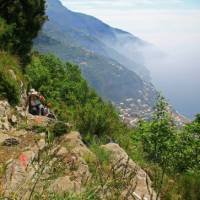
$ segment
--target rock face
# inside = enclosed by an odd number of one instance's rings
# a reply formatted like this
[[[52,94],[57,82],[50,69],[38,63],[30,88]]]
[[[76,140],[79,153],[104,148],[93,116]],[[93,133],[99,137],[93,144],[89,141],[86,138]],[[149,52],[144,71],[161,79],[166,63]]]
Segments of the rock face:
[[[6,101],[0,101],[0,173],[0,196],[5,197],[25,200],[30,199],[36,194],[42,197],[42,199],[48,199],[48,196],[43,195],[53,193],[60,195],[67,193],[83,194],[88,187],[92,187],[95,183],[94,189],[102,200],[106,200],[113,195],[112,190],[116,190],[119,194],[117,194],[120,199],[135,200],[155,200],[155,193],[151,186],[151,182],[147,174],[129,158],[125,151],[116,144],[110,143],[101,147],[110,154],[108,166],[103,170],[104,166],[100,164],[98,154],[93,153],[84,143],[79,132],[71,132],[54,139],[53,143],[48,144],[46,140],[46,133],[38,133],[34,128],[38,126],[47,127],[54,121],[46,117],[38,116],[34,116],[27,114],[23,116],[14,115],[12,109]],[[19,119],[24,120],[25,128],[18,128]],[[95,180],[100,178],[104,179],[104,184]],[[94,172],[94,167],[98,171],[96,175]],[[22,111],[21,108],[16,108],[17,111]],[[4,169],[4,174],[1,173],[2,169]],[[118,187],[120,184],[120,190]]]
[[[111,156],[111,161],[116,167],[118,164],[117,170],[121,171],[125,169],[126,169],[126,177],[130,177],[132,173],[133,177],[131,181],[130,179],[130,187],[131,185],[135,188],[131,192],[133,194],[128,195],[128,192],[130,192],[129,187],[124,191],[122,195],[125,197],[129,197],[126,199],[130,200],[134,200],[135,199],[140,200],[144,199],[145,200],[152,200],[156,199],[156,194],[152,189],[151,184],[152,184],[150,179],[144,170],[143,170],[135,163],[129,158],[127,154],[119,145],[114,143],[109,143],[111,144],[104,145],[101,147],[110,152]]]
[[[16,159],[10,162],[7,167],[4,186],[5,191],[4,194],[6,196],[11,196],[13,192],[16,193],[16,194],[18,198],[21,198],[26,197],[24,198],[25,200],[28,195],[28,191],[30,190],[31,181],[35,173],[35,172],[34,168],[30,166],[32,164],[31,163],[35,157],[36,153],[32,151],[28,151],[24,152]]]
[[[42,133],[40,138],[35,145],[31,147],[27,150],[22,151],[17,157],[16,159],[12,159],[7,162],[7,168],[6,168],[4,180],[3,179],[4,196],[11,197],[14,192],[18,199],[29,199],[32,190],[34,187],[34,192],[41,193],[44,191],[53,192],[61,195],[67,192],[81,193],[84,189],[84,185],[91,176],[88,165],[83,158],[86,154],[92,154],[88,148],[82,142],[80,134],[76,132],[72,132],[64,136],[52,146],[48,146],[44,138]],[[46,159],[41,159],[44,157]],[[45,186],[48,185],[48,188]]]
[[[7,131],[10,130],[11,127],[9,121],[9,117],[8,117],[11,111],[11,108],[8,102],[6,101],[0,101],[0,130],[2,129]]]
[[[3,196],[9,197],[11,198],[14,193],[17,199],[29,199],[33,192],[41,195],[45,193],[53,193],[61,195],[69,192],[79,194],[85,191],[85,189],[92,181],[93,177],[88,164],[85,159],[89,157],[95,159],[96,155],[89,150],[87,146],[83,142],[80,133],[76,132],[72,132],[64,135],[62,137],[55,139],[53,145],[48,145],[45,140],[45,136],[43,133],[37,136],[37,141],[31,145],[25,148],[13,159],[8,160],[6,163],[6,168],[5,175],[3,179]],[[115,172],[124,174],[122,178],[129,180],[128,184],[120,194],[122,199],[133,200],[138,200],[142,199],[147,200],[155,200],[155,193],[151,187],[151,182],[147,174],[132,161],[128,157],[125,151],[116,144],[108,144],[101,147],[111,153],[110,165],[115,166]],[[10,137],[8,135],[4,135],[3,140]],[[101,199],[106,199],[102,192]],[[24,134],[17,134],[21,137],[25,137]],[[27,131],[26,135],[28,135]]]
[[[88,165],[84,159],[84,157],[90,155],[90,156],[94,156],[92,152],[86,147],[82,141],[80,133],[76,132],[72,132],[63,136],[61,139],[61,146],[57,152],[57,156],[62,157],[66,166],[65,173],[65,175],[54,180],[50,186],[49,190],[60,194],[65,194],[63,193],[70,192],[81,193],[84,189],[84,187],[87,181],[91,178],[91,174],[90,174]]]

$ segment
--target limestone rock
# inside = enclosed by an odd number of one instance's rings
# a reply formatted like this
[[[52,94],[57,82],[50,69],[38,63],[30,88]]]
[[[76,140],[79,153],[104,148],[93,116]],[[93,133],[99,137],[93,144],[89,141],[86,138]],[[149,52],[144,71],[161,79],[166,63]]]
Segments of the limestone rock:
[[[42,140],[41,138],[37,144],[39,149],[39,150],[43,150],[46,146],[46,142],[44,138],[42,138]]]
[[[63,143],[64,143],[68,146],[69,150],[74,153],[81,157],[86,157],[90,156],[94,157],[94,154],[88,149],[84,143],[83,144],[82,138],[79,132],[72,132],[63,136]]]
[[[52,185],[50,186],[49,190],[50,192],[54,192],[58,194],[62,194],[70,192],[74,192],[79,193],[81,192],[81,182],[74,180],[73,180],[68,176],[64,176],[66,177],[60,177],[54,181]]]
[[[61,147],[56,154],[56,156],[61,156],[61,157],[66,155],[66,154],[70,152],[64,147]]]
[[[35,156],[35,153],[32,151],[25,151],[27,152],[23,152],[16,160],[12,160],[8,165],[6,170],[6,174],[4,182],[4,186],[5,196],[9,196],[11,193],[15,192],[16,194],[17,195],[22,198],[27,193],[30,182],[31,183],[34,173],[35,175],[35,170],[32,166],[31,168],[31,163],[33,160]]]
[[[6,122],[2,124],[2,129],[3,129],[7,131],[11,130],[10,129],[9,123],[7,122]]]
[[[12,115],[10,120],[13,125],[17,123],[17,117],[14,115]]]
[[[0,145],[4,143],[3,142],[7,139],[11,137],[10,136],[6,134],[2,133],[0,133]]]
[[[24,118],[25,118],[27,114],[23,107],[16,106],[16,109],[19,117]],[[25,105],[24,103],[23,105]]]
[[[10,106],[8,102],[6,101],[0,101],[0,118],[6,115],[6,112],[10,110]]]
[[[128,200],[132,200],[136,199],[138,200],[142,199],[149,200],[155,200],[156,198],[156,194],[152,188],[151,185],[152,185],[151,181],[149,177],[144,170],[143,170],[134,162],[130,159],[125,151],[117,144],[113,143],[108,143],[110,144],[104,145],[101,147],[103,148],[111,153],[111,162],[115,165],[119,164],[118,165],[120,166],[118,170],[123,170],[123,168],[126,168],[127,176],[133,172],[134,174],[135,172],[135,176],[133,179],[130,183],[133,185],[136,185],[134,192],[132,192],[132,194],[134,197],[134,198],[130,196],[128,199]],[[127,196],[128,188],[123,192],[123,196]],[[151,196],[151,195],[153,195],[152,199]]]
[[[0,129],[8,131],[10,130],[10,125],[8,119],[8,117],[11,111],[11,108],[8,102],[6,101],[0,101]]]
[[[27,134],[27,131],[22,129],[20,130],[18,130],[12,131],[12,135],[16,137],[18,137],[23,136]]]
[[[58,193],[61,194],[69,192],[74,192],[79,193],[84,190],[85,185],[83,184],[85,183],[91,178],[91,174],[89,170],[89,168],[84,158],[85,157],[89,155],[94,156],[93,154],[86,146],[82,141],[82,139],[80,133],[76,132],[72,132],[70,133],[65,135],[59,140],[63,141],[59,144],[61,146],[53,152],[57,151],[55,155],[59,158],[60,157],[62,157],[62,161],[64,162],[66,167],[65,170],[65,175],[62,177],[57,178],[57,179],[52,181],[50,188],[50,191],[53,191]]]

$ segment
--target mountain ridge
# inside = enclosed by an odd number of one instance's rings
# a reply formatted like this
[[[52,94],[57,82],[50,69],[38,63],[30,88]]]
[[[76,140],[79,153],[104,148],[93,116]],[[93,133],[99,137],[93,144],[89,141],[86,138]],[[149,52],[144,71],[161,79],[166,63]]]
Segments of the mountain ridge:
[[[47,13],[49,16],[50,22],[55,20],[57,24],[61,27],[62,31],[68,32],[67,31],[71,32],[75,31],[71,38],[75,39],[79,41],[81,45],[85,46],[86,45],[88,49],[102,55],[107,56],[116,60],[121,64],[125,66],[135,72],[140,76],[146,79],[150,80],[150,74],[148,70],[144,66],[143,60],[142,53],[135,49],[143,48],[150,45],[150,44],[131,34],[125,31],[115,28],[114,28],[93,16],[90,16],[82,13],[76,12],[71,11],[62,5],[62,3],[57,0],[57,2],[53,2],[52,0],[48,0]],[[129,53],[130,55],[123,54],[123,52]],[[93,45],[94,39],[97,45]],[[95,49],[97,46],[103,49]],[[126,60],[133,61],[126,63]],[[83,41],[79,39],[83,36]],[[131,43],[131,48],[129,47],[129,43]],[[117,50],[122,48],[123,46],[123,50]],[[63,18],[64,20],[59,20]],[[119,39],[121,41],[118,43]]]
[[[141,107],[143,103],[153,107],[157,93],[155,89],[148,79],[150,78],[143,78],[139,75],[139,71],[143,71],[143,75],[147,77],[148,72],[144,66],[128,58],[117,51],[107,43],[105,38],[109,37],[113,40],[118,40],[119,35],[113,34],[117,31],[121,34],[126,34],[130,37],[132,36],[128,33],[119,29],[115,29],[99,20],[91,16],[70,11],[70,10],[62,6],[61,1],[48,0],[47,12],[49,19],[44,26],[42,31],[35,41],[35,49],[43,53],[54,53],[63,60],[67,60],[75,63],[79,65],[85,78],[86,78],[91,87],[95,88],[100,95],[105,99],[118,104],[130,98],[134,98],[134,103]],[[133,65],[134,70],[130,69]],[[142,103],[138,104],[139,99]]]

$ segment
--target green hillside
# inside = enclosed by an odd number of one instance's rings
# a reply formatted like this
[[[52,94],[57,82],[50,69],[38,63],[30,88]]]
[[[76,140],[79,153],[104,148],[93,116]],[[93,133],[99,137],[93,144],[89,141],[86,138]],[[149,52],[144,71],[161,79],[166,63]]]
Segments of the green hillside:
[[[81,74],[81,70],[78,65],[63,61],[51,54],[42,54],[28,51],[31,43],[24,44],[25,38],[18,37],[18,30],[25,30],[26,23],[20,23],[15,27],[16,16],[10,15],[11,22],[0,11],[0,110],[1,122],[0,133],[1,138],[0,149],[0,199],[20,199],[15,191],[11,191],[9,195],[5,195],[3,185],[7,182],[18,183],[15,178],[11,180],[13,174],[21,176],[23,181],[23,176],[37,169],[37,174],[31,178],[30,183],[34,183],[32,187],[27,182],[23,182],[20,188],[25,186],[28,191],[29,196],[24,196],[18,188],[14,188],[26,199],[79,200],[89,199],[94,200],[117,200],[126,199],[128,194],[131,200],[136,198],[133,191],[139,184],[135,183],[136,167],[133,160],[145,170],[139,169],[139,180],[143,180],[149,188],[145,190],[150,193],[149,178],[153,182],[152,187],[157,197],[153,199],[172,200],[199,200],[200,188],[200,115],[196,115],[195,120],[182,127],[177,127],[172,119],[168,104],[163,97],[159,96],[155,105],[154,113],[150,121],[140,121],[135,128],[131,128],[124,124],[112,104],[104,101],[88,84]],[[121,98],[112,87],[119,88],[121,96],[127,94],[126,88],[134,78],[136,87],[133,91],[137,96],[137,87],[142,87],[143,83],[138,77],[127,71],[120,65],[115,66],[115,62],[108,63],[103,57],[97,57],[84,49],[71,47],[72,54],[67,55],[84,55],[84,61],[89,63],[85,70],[83,62],[81,66],[82,71],[92,76],[99,74],[90,84],[96,84],[100,92],[106,90],[110,98]],[[24,97],[30,88],[34,88],[46,97],[47,102],[52,104],[51,109],[58,119],[49,119],[45,117],[38,118],[28,114],[22,115],[25,109]],[[27,7],[31,6],[33,14],[35,2],[37,15],[45,18],[43,1],[35,0],[33,1],[15,1],[15,5],[10,1],[4,1],[0,6],[0,10],[10,8],[18,16],[16,8],[21,8],[20,20],[29,19],[29,24],[38,24],[34,29],[36,36],[43,22],[40,17],[32,19],[32,13],[27,12]],[[78,179],[88,187],[79,193],[68,193],[68,188],[64,187],[66,183]],[[61,195],[50,190],[48,183],[57,178],[61,178],[66,194]],[[42,37],[40,42],[46,43],[44,51],[54,47],[61,52],[65,46],[48,37]],[[80,166],[88,171],[92,175],[86,181],[82,180],[83,170],[74,176]],[[24,54],[15,50],[13,42],[23,46],[28,46]],[[126,157],[125,161],[122,165],[119,159],[112,164],[112,158],[117,157],[119,153]],[[20,157],[16,154],[22,147],[29,156],[30,163],[26,162],[28,157],[24,154]],[[91,156],[81,157],[82,153],[90,151],[94,154],[95,158]],[[45,182],[46,191],[40,191],[40,180]],[[31,154],[36,146],[38,150],[33,160]],[[48,120],[51,124],[39,124],[40,120]],[[102,146],[113,147],[108,151],[102,150]],[[58,153],[66,155],[57,161]],[[123,194],[124,187],[129,188],[124,198]],[[37,163],[31,171],[29,166],[35,162]],[[29,40],[34,38],[32,34],[27,33]],[[69,134],[70,131],[79,131],[82,135],[75,133]],[[55,148],[62,148],[62,152],[57,152]],[[99,68],[93,69],[94,62]],[[126,79],[121,82],[121,77],[126,76]],[[30,57],[24,62],[24,56]],[[9,134],[13,137],[4,139]],[[42,136],[42,144],[38,145]],[[79,166],[75,163],[79,158]],[[131,166],[134,171],[129,171]],[[48,174],[42,173],[49,170]],[[45,179],[50,175],[50,180]],[[5,37],[8,42],[4,43]],[[11,106],[7,105],[8,100]],[[80,148],[77,154],[77,147]],[[21,175],[21,168],[24,170]],[[100,82],[96,81],[100,77]],[[113,154],[112,150],[117,150]],[[67,178],[62,177],[67,174]],[[8,184],[8,189],[12,186]],[[35,192],[38,188],[39,193]]]
[[[95,89],[99,95],[105,99],[118,104],[130,98],[134,99],[135,104],[139,98],[142,103],[140,104],[146,104],[152,107],[156,100],[157,93],[153,85],[149,81],[150,78],[140,78],[143,77],[147,77],[148,73],[145,67],[134,60],[136,60],[140,57],[138,53],[133,54],[132,60],[118,52],[117,49],[106,43],[106,37],[110,42],[123,44],[122,38],[125,38],[123,40],[129,39],[131,44],[143,46],[145,43],[140,39],[120,30],[113,28],[93,17],[78,13],[73,12],[65,8],[58,0],[54,1],[49,0],[47,3],[47,12],[49,20],[45,24],[40,34],[34,41],[34,48],[40,52],[45,53],[52,53],[56,55],[64,61],[70,61],[80,66],[84,77],[87,80],[91,87]],[[134,71],[130,69],[134,67]],[[144,98],[145,95],[148,98]]]

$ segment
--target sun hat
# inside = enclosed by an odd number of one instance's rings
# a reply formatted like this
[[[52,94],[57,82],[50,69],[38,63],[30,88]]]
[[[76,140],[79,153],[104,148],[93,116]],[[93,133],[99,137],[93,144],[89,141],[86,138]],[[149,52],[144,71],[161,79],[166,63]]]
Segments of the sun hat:
[[[35,89],[31,88],[33,89],[30,89],[29,95],[38,95],[38,93]]]

